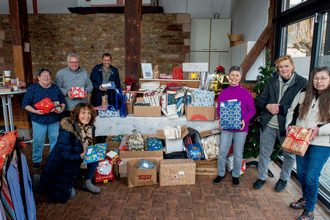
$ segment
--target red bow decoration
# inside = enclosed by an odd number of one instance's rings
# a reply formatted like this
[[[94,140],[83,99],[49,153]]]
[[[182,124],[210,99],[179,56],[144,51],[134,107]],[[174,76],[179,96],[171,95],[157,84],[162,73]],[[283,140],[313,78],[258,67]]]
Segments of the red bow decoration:
[[[295,143],[296,141],[297,145],[301,145],[304,141],[307,145],[309,145],[309,141],[307,141],[301,138],[298,138],[297,136],[300,132],[303,129],[301,128],[300,128],[297,133],[296,135],[294,132],[289,132],[287,135],[287,137],[289,137],[293,139],[294,140],[291,144],[289,148],[292,154],[292,147]]]
[[[45,98],[34,105],[35,108],[39,110],[43,110],[40,112],[44,113],[48,113],[52,111],[52,109],[56,108],[55,107],[55,104],[47,97]]]

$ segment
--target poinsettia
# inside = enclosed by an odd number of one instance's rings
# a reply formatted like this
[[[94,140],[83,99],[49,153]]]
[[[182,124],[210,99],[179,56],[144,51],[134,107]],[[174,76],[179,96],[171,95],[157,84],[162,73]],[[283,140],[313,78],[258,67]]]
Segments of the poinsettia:
[[[135,83],[134,79],[133,79],[130,77],[129,77],[125,79],[124,84],[132,86],[133,83]]]
[[[216,69],[216,72],[221,74],[225,74],[225,68],[224,67],[220,65],[220,67],[219,65]]]

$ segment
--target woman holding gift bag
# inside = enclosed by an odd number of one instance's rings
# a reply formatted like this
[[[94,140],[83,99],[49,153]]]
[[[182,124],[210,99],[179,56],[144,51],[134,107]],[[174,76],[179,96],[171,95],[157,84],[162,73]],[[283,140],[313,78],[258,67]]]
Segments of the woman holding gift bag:
[[[28,111],[32,121],[33,135],[33,154],[32,158],[33,162],[33,169],[37,170],[41,169],[42,156],[46,135],[47,133],[49,139],[50,149],[50,153],[56,144],[59,132],[59,127],[60,115],[63,111],[65,107],[65,101],[63,96],[60,90],[57,85],[51,83],[51,71],[45,68],[41,68],[38,73],[38,82],[33,84],[29,86],[24,96],[22,104],[22,108]],[[44,114],[42,110],[38,110],[34,105],[38,103],[48,97],[52,102],[58,102],[59,106],[55,108],[53,112],[45,113]]]
[[[310,144],[304,156],[296,155],[298,178],[302,187],[303,197],[296,202],[292,202],[289,206],[295,209],[304,209],[303,213],[298,220],[314,219],[314,214],[313,213],[318,193],[319,179],[323,167],[330,155],[330,145],[329,141],[330,129],[330,87],[330,67],[321,67],[319,68],[315,68],[311,73],[311,77],[307,87],[297,94],[287,114],[286,121],[287,132],[291,129],[291,125],[295,125],[312,130],[312,132]]]
[[[219,120],[219,126],[221,129],[221,120],[220,107],[222,102],[230,100],[236,100],[241,102],[241,128],[236,130],[232,129],[223,129],[220,138],[220,149],[218,157],[218,175],[214,181],[214,184],[219,184],[224,178],[225,172],[226,158],[233,140],[234,166],[232,173],[232,182],[234,186],[239,186],[239,177],[241,169],[242,164],[244,144],[248,131],[249,120],[253,117],[256,112],[252,95],[249,91],[243,88],[240,84],[242,77],[242,72],[240,66],[232,66],[229,71],[229,79],[230,83],[229,87],[225,89],[219,94],[218,101],[217,113]]]
[[[96,116],[96,112],[91,104],[83,103],[78,103],[71,112],[70,118],[63,118],[60,124],[61,126],[58,141],[50,155],[48,157],[42,171],[41,176],[37,175],[34,176],[34,185],[36,189],[53,201],[56,202],[66,203],[67,201],[75,196],[75,191],[73,187],[76,175],[78,174],[79,170],[85,156],[87,147],[92,144],[95,131],[94,123]],[[95,194],[102,192],[99,188],[93,185],[91,181],[99,162],[95,162],[87,164],[87,172],[82,187],[87,190]]]

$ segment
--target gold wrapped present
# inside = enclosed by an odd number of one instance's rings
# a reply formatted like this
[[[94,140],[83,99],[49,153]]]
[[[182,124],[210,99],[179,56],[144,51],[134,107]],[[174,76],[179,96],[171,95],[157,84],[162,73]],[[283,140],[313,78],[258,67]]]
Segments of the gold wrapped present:
[[[312,134],[312,131],[306,128],[301,127],[297,126],[291,126],[291,129],[287,135],[282,145],[283,150],[292,153],[296,154],[303,157],[310,143],[310,138]]]

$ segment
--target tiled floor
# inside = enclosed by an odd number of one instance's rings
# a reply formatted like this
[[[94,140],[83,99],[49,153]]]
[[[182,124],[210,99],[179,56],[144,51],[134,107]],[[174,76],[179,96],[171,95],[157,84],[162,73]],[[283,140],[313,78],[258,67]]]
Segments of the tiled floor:
[[[280,193],[276,192],[274,189],[280,170],[278,166],[272,163],[269,168],[275,173],[275,178],[268,178],[267,182],[262,189],[257,191],[252,188],[254,182],[257,178],[257,167],[250,167],[246,169],[246,173],[240,177],[240,183],[239,187],[233,187],[231,183],[231,176],[227,172],[225,181],[216,186],[213,183],[214,176],[196,176],[196,185],[186,186],[181,186],[161,187],[158,185],[132,188],[128,188],[126,178],[105,184],[97,185],[103,190],[100,194],[94,195],[79,188],[80,180],[76,181],[76,189],[77,195],[65,204],[61,204],[51,203],[47,198],[35,193],[35,199],[37,210],[37,219],[120,219],[165,219],[172,220],[186,219],[190,220],[197,219],[229,219],[233,220],[242,219],[297,219],[303,211],[299,210],[294,210],[289,207],[290,202],[297,200],[301,197],[301,191],[299,187],[299,183],[293,179],[290,180],[285,191]],[[315,220],[330,219],[330,214],[323,206],[318,203],[315,212]],[[31,174],[38,173],[32,169],[31,154],[31,149],[29,145],[28,148],[23,150],[28,160]]]

